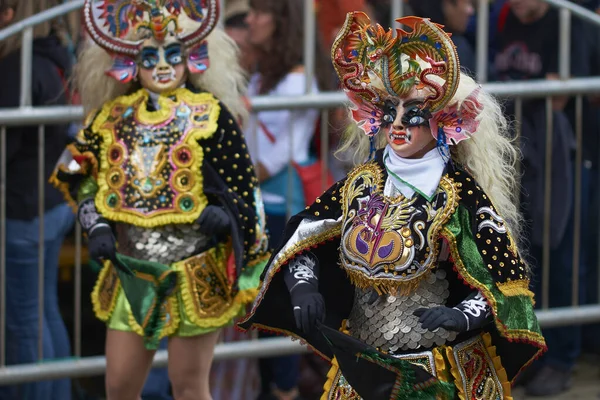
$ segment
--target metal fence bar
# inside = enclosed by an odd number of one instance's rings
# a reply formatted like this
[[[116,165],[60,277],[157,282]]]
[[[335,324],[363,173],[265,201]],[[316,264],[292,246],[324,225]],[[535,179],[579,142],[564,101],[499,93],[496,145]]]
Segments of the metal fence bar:
[[[397,24],[395,20],[402,17],[403,15],[403,1],[401,0],[391,0],[390,21],[390,27],[392,28],[396,28]]]
[[[77,220],[75,223],[75,266],[74,281],[75,285],[74,292],[74,332],[73,336],[74,348],[74,353],[75,357],[81,357],[81,344],[82,340],[81,321],[82,317],[81,312],[81,306],[82,292],[81,288],[82,282],[82,233],[81,226]]]
[[[588,94],[600,92],[600,77],[589,77],[587,78],[575,78],[564,81],[559,80],[551,81],[544,80],[503,83],[487,83],[482,85],[485,91],[502,98],[520,97],[524,98],[542,98],[546,96]],[[255,96],[249,99],[252,107],[252,111],[264,111],[290,109],[331,108],[349,105],[346,95],[341,92],[323,92],[299,96],[279,96],[275,97],[263,96]],[[83,108],[79,106],[49,106],[47,107],[33,107],[27,110],[26,115],[20,108],[8,108],[0,109],[0,125],[15,126],[26,124],[54,124],[81,121],[84,117]]]
[[[45,229],[44,219],[45,209],[44,202],[45,182],[45,129],[43,124],[38,127],[38,207],[39,229],[38,258],[38,359],[43,359],[43,338],[44,316],[44,273],[45,259],[44,255]]]
[[[7,132],[5,126],[0,126],[0,240],[3,240],[0,244],[0,333],[0,367],[4,367],[6,359],[6,289],[7,285],[6,280],[6,191],[6,172],[7,168],[6,151],[6,144]]]
[[[295,117],[293,112],[290,112],[290,118],[288,126],[289,138],[289,151],[288,155],[289,159],[287,168],[288,168],[287,182],[286,199],[286,221],[290,219],[294,214],[292,209],[294,189],[294,165],[293,167],[294,159],[294,140],[295,132],[294,128],[295,124],[294,123]],[[278,232],[278,234],[282,234],[282,232]]]
[[[521,135],[523,112],[523,103],[522,98],[518,97],[514,101],[515,113],[515,141],[518,149],[521,149],[521,142],[522,138]],[[522,164],[520,160],[516,160],[516,167],[517,179],[520,185],[521,180],[522,168]],[[521,199],[521,190],[516,190],[514,194],[513,200],[518,207],[520,207]]]
[[[476,61],[476,76],[479,83],[483,83],[487,81],[488,69],[488,55],[489,33],[489,0],[478,0],[477,17],[477,22]]]
[[[43,380],[51,380],[69,377],[74,378],[102,375],[106,368],[106,358],[102,356],[94,356],[77,360],[48,362],[37,364],[16,365],[0,370],[0,385],[15,384]],[[269,339],[252,340],[219,344],[215,347],[215,362],[232,359],[243,358],[273,357],[284,355],[305,353],[310,352],[307,348],[288,338],[267,338]],[[558,326],[593,323],[600,320],[600,305],[584,305],[576,309],[568,307],[562,308],[556,308],[546,311],[537,311],[536,315],[541,326],[545,328]],[[167,351],[159,350],[154,357],[153,367],[167,367]]]
[[[106,369],[106,358],[102,355],[75,360],[56,361],[37,364],[16,365],[0,370],[0,385],[15,384],[44,380],[51,380],[69,377],[73,378],[102,375]],[[215,362],[240,358],[273,357],[283,355],[306,353],[309,349],[288,338],[269,338],[267,339],[253,340],[219,344],[215,348]],[[153,361],[153,367],[166,367],[168,359],[167,350],[158,350]]]
[[[582,96],[576,96],[575,107],[575,123],[576,145],[575,176],[574,217],[574,221],[572,269],[572,305],[576,307],[579,303],[579,282],[580,260],[581,238],[581,219],[582,197],[582,176],[583,160],[582,137],[582,116],[583,112],[582,107]]]
[[[553,7],[568,10],[578,17],[595,25],[600,27],[600,15],[597,14],[585,8],[570,1],[566,0],[544,0]]]
[[[316,42],[317,38],[316,33],[316,20],[314,0],[305,0],[304,3],[304,55],[303,62],[304,60],[305,83],[305,93],[309,94],[313,92],[313,83],[315,75],[315,62]]]
[[[21,56],[20,96],[20,106],[22,107],[31,105],[32,93],[31,95],[32,77],[33,37],[33,27],[29,27],[24,30],[22,35]]]
[[[321,171],[321,190],[324,191],[328,188],[327,181],[329,161],[329,113],[327,109],[326,109],[321,112],[320,131],[321,141],[320,145]]]
[[[570,77],[571,43],[571,14],[569,10],[562,7],[559,12],[559,71],[560,79],[566,80]]]
[[[64,15],[83,7],[84,0],[74,0],[69,2],[59,5],[35,15],[13,24],[6,28],[0,31],[0,41],[6,40],[12,36],[21,32],[28,28]]]
[[[542,268],[542,308],[546,310],[549,306],[549,294],[550,254],[551,211],[552,163],[553,122],[552,97],[546,97],[546,136],[545,155],[544,178],[544,202],[543,245]]]

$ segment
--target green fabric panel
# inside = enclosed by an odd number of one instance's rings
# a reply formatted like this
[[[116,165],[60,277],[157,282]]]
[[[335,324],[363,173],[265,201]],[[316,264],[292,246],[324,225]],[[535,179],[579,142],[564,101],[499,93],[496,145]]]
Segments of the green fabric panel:
[[[129,324],[129,316],[132,311],[122,290],[119,290],[114,310],[107,322],[108,329],[130,332],[133,332]],[[173,336],[198,336],[212,332],[221,328],[205,328],[199,327],[189,320],[185,312],[185,307],[179,291],[176,294],[178,301],[180,322]],[[232,325],[234,320],[231,320],[226,326]]]
[[[84,200],[95,196],[98,190],[98,186],[96,182],[93,178],[88,176],[89,177],[84,178],[79,187],[77,194],[77,202],[80,203]]]
[[[251,289],[257,289],[260,285],[260,277],[263,271],[267,264],[268,260],[266,260],[261,262],[250,268],[244,268],[238,280],[238,286],[240,291]]]
[[[458,252],[462,261],[470,276],[490,291],[495,300],[497,311],[497,319],[510,330],[526,330],[541,334],[540,328],[536,317],[531,299],[524,295],[506,297],[497,287],[493,278],[484,262],[475,242],[471,226],[471,217],[468,209],[460,205],[445,227],[455,238]]]
[[[129,307],[135,320],[144,330],[144,342],[147,349],[154,350],[158,348],[160,333],[164,324],[163,310],[161,306],[176,287],[177,281],[177,273],[168,266],[154,262],[144,261],[116,253],[116,257],[121,267],[117,269],[122,291],[127,299]],[[130,331],[130,329],[117,329],[122,316],[115,321],[114,329]],[[143,279],[133,273],[140,275],[149,275],[150,279]],[[147,322],[146,326],[142,327],[145,320]],[[127,321],[127,317],[123,321]]]

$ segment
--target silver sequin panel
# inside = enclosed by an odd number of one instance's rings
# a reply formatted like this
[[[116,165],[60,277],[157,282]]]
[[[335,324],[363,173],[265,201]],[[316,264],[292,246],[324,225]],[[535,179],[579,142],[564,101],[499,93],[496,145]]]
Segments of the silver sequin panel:
[[[400,350],[412,350],[430,348],[435,345],[440,346],[455,339],[458,334],[441,328],[433,332],[423,329],[418,321],[418,317],[412,315],[415,310],[422,307],[429,308],[445,304],[449,294],[445,270],[436,270],[420,282],[420,286],[410,296],[378,296],[373,289],[363,290],[356,288],[354,304],[348,322],[348,327],[351,335],[372,346],[377,347],[387,352],[394,352]]]
[[[167,265],[190,257],[206,246],[209,242],[209,238],[199,232],[197,224],[177,224],[151,228],[144,228],[126,224],[119,224],[117,227],[117,235],[119,246],[119,252],[129,256],[143,260],[157,262]]]

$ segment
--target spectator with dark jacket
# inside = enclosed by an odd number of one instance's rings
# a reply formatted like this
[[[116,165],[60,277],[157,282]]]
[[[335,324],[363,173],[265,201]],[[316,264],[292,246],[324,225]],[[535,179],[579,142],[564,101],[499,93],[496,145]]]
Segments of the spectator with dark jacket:
[[[573,249],[573,208],[574,179],[575,143],[572,129],[574,121],[569,119],[572,109],[573,100],[566,96],[557,96],[552,99],[553,117],[553,140],[560,140],[553,147],[551,172],[545,170],[546,115],[544,99],[523,100],[521,141],[523,148],[523,186],[526,192],[522,200],[524,215],[530,224],[530,253],[533,273],[532,284],[540,306],[543,302],[542,280],[544,260],[543,238],[545,229],[550,231],[549,256],[549,307],[570,306],[572,297],[571,288]],[[550,80],[559,79],[559,56],[558,52],[559,32],[559,12],[543,0],[508,0],[499,14],[497,38],[498,50],[495,59],[495,68],[498,78],[503,81]],[[581,350],[581,327],[577,326],[543,329],[549,351],[539,362],[537,371],[526,384],[526,395],[544,397],[558,394],[568,389],[570,385],[572,370]],[[585,76],[589,74],[588,50],[582,37],[582,25],[573,21],[571,33],[570,76]],[[551,222],[549,227],[544,224],[544,185],[547,172],[552,175]],[[580,263],[580,276],[586,273],[585,263]],[[507,106],[507,113],[514,113],[513,103]],[[581,260],[586,260],[582,253]]]
[[[6,282],[0,282],[6,294],[6,364],[36,364],[40,359],[38,353],[38,320],[40,313],[38,306],[38,256],[40,217],[38,210],[38,126],[28,126],[24,121],[22,126],[7,128],[5,158],[7,171],[6,194]],[[41,313],[43,320],[43,360],[69,357],[71,353],[68,334],[59,310],[57,289],[59,252],[65,235],[70,231],[74,218],[59,192],[45,183],[43,197],[44,252],[43,289],[44,308]],[[50,23],[44,23],[35,27],[34,34],[31,79],[31,94],[32,106],[67,105],[65,77],[69,76],[71,55],[51,31]],[[0,109],[19,107],[21,70],[20,43],[22,37],[18,35],[0,42]],[[43,381],[10,387],[0,387],[0,399],[55,400],[69,400],[71,396],[70,380]],[[49,0],[33,1],[11,0],[0,0],[0,29],[38,13],[52,6]],[[45,127],[44,160],[44,176],[40,178],[46,183],[68,139],[67,125],[49,125]]]

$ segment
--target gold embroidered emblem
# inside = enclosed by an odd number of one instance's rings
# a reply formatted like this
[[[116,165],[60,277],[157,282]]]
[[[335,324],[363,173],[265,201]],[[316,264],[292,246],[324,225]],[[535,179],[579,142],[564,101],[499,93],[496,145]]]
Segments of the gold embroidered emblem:
[[[341,250],[341,264],[355,285],[362,288],[374,287],[380,293],[396,294],[399,288],[405,293],[409,293],[435,264],[439,250],[438,236],[441,229],[455,210],[459,199],[457,186],[446,176],[442,177],[436,194],[431,202],[422,197],[416,195],[409,199],[401,195],[394,198],[383,195],[383,172],[376,164],[370,163],[356,169],[348,178],[342,190],[343,198],[343,209]]]

